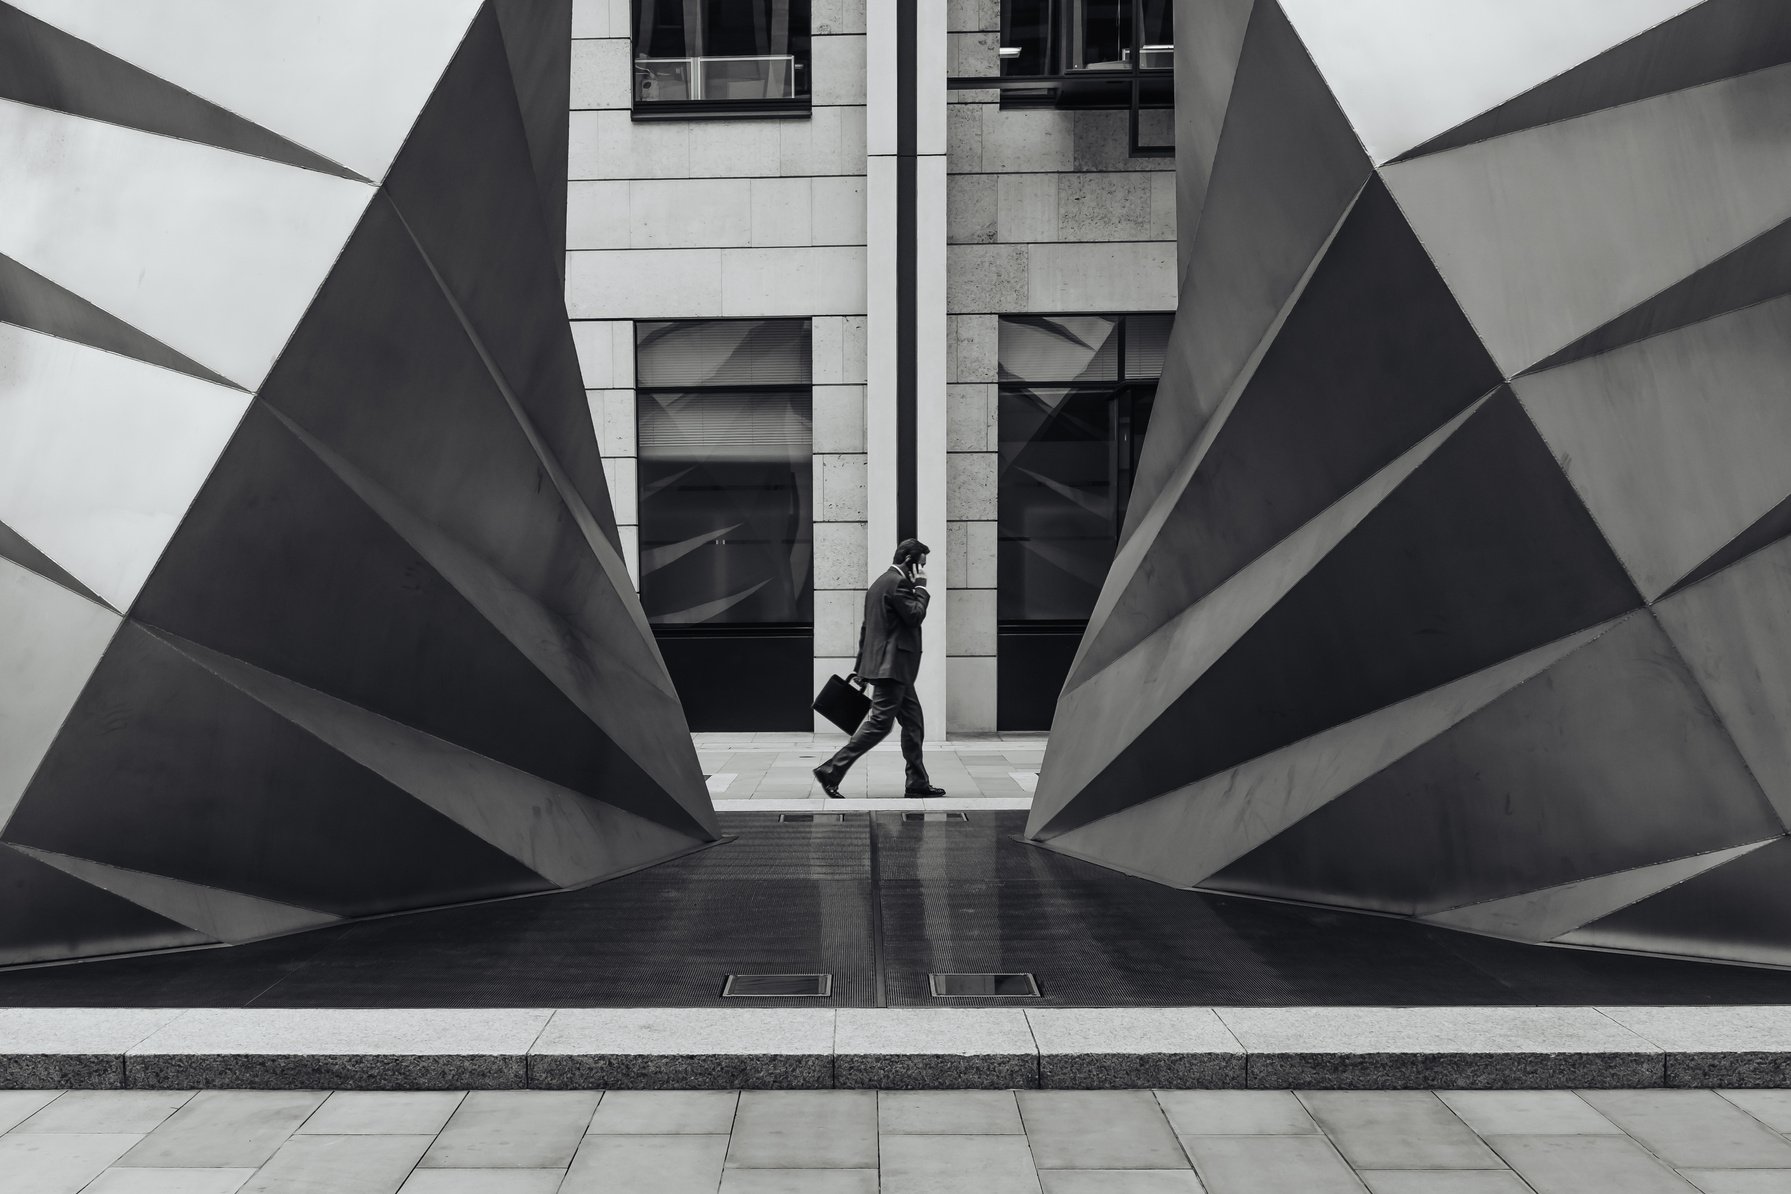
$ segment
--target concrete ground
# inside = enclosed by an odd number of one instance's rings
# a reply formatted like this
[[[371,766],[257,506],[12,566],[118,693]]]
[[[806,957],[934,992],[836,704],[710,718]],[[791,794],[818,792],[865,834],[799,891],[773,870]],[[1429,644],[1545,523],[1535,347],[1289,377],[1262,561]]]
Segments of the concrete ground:
[[[710,791],[719,808],[731,808],[730,801],[753,800],[786,802],[824,797],[811,771],[847,741],[844,734],[746,733],[700,733],[693,736]],[[924,752],[930,777],[953,800],[1001,800],[1028,804],[1044,754],[1048,736],[1042,732],[954,736],[945,742],[929,743]],[[890,737],[856,764],[840,787],[849,798],[902,798],[905,768],[895,732]]]
[[[0,1091],[0,1186],[19,1194],[647,1194],[1345,1194],[1763,1194],[1791,1189],[1791,1091],[1324,1092],[1119,1090],[984,1092],[770,1091],[633,1092]]]

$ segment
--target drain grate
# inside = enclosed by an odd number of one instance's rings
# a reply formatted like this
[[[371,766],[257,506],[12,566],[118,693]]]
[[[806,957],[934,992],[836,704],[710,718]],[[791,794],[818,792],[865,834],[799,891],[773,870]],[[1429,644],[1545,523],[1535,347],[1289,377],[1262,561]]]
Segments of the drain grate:
[[[933,997],[1040,997],[1040,991],[1034,975],[1028,972],[1015,973],[985,973],[929,974],[929,984]]]
[[[832,974],[729,974],[721,991],[722,997],[777,998],[827,998],[831,996]]]
[[[845,813],[781,813],[778,820],[782,823],[843,823],[845,819]]]
[[[964,812],[911,811],[902,813],[903,822],[937,822],[941,821],[956,822],[968,822],[968,814]]]

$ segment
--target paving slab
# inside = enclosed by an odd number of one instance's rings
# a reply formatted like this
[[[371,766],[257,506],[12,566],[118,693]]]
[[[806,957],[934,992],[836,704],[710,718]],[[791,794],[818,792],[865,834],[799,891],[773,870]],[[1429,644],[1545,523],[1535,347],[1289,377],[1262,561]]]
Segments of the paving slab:
[[[71,1088],[119,1088],[125,1084],[124,1054],[146,1038],[186,1014],[183,1009],[88,1008],[32,1008],[0,1007],[0,1088],[18,1089]]]
[[[1624,1137],[1550,1135],[1492,1137],[1487,1141],[1502,1158],[1538,1194],[1691,1194],[1694,1188],[1633,1141]]]
[[[1680,1174],[1703,1194],[1783,1194],[1791,1189],[1791,1170],[1682,1170]]]
[[[671,1009],[568,1009],[556,1011],[529,1054],[529,1085],[545,1089],[820,1089],[834,1086],[834,1011],[824,1009]]]
[[[658,1136],[587,1136],[580,1145],[559,1194],[628,1194],[651,1191],[655,1194],[716,1194],[728,1145],[727,1136],[689,1134]]]
[[[1664,1069],[1662,1049],[1592,1008],[1455,1007],[1364,1008],[1219,1008],[1216,1015],[1246,1048],[1248,1085],[1260,1089],[1326,1088],[1331,1089],[1608,1088],[1660,1086]]]
[[[127,1091],[71,1091],[62,1095],[12,1130],[18,1132],[150,1133],[193,1096],[193,1091]]]
[[[1403,1171],[1370,1171],[1357,1174],[1372,1194],[1531,1194],[1529,1186],[1511,1171],[1416,1171]]]
[[[52,1090],[0,1090],[0,1134],[9,1131],[18,1124],[23,1122],[60,1096],[64,1091]]]
[[[1157,1101],[1149,1091],[1021,1091],[1018,1096],[1023,1121],[1038,1169],[1188,1169],[1188,1158]]]
[[[1782,1133],[1791,1133],[1791,1090],[1753,1089],[1721,1089],[1717,1093],[1775,1131]]]
[[[1154,1093],[1177,1136],[1208,1135],[1285,1135],[1316,1134],[1319,1129],[1300,1100],[1291,1091],[1209,1091],[1159,1090]]]
[[[322,1091],[257,1091],[225,1090],[199,1092],[130,1150],[121,1163],[126,1167],[213,1168],[255,1168],[263,1165],[327,1097]]]
[[[979,1194],[1040,1194],[1040,1183],[1026,1137],[1007,1135],[903,1135],[884,1138],[881,1161],[882,1194],[952,1194],[963,1191],[975,1191]]]
[[[1304,1091],[1299,1097],[1351,1166],[1359,1170],[1417,1170],[1496,1169],[1503,1166],[1498,1157],[1442,1101],[1429,1091]]]
[[[332,1094],[297,1131],[307,1134],[357,1135],[362,1134],[397,1135],[438,1134],[466,1096],[464,1091],[430,1092],[339,1091]]]
[[[238,1168],[183,1169],[113,1168],[105,1171],[90,1185],[85,1188],[82,1194],[236,1194],[256,1173],[255,1169]]]
[[[726,1135],[732,1131],[738,1100],[736,1091],[644,1091],[620,1090],[606,1092],[588,1129],[591,1134],[687,1134]]]
[[[1679,1087],[1791,1087],[1791,1006],[1701,1006],[1697,1007],[1608,1007],[1601,1009],[1611,1019],[1666,1051],[1665,1085]]]
[[[566,1175],[565,1169],[553,1168],[504,1170],[484,1169],[416,1169],[400,1189],[400,1194],[557,1194]]]
[[[1551,1135],[1556,1134],[1601,1135],[1621,1134],[1622,1130],[1597,1111],[1574,1091],[1438,1091],[1438,1095],[1465,1123],[1482,1137],[1494,1135]]]
[[[1587,1091],[1585,1100],[1638,1142],[1674,1168],[1732,1168],[1791,1169],[1791,1144],[1734,1104],[1707,1090]]]
[[[1245,1049],[1210,1008],[1042,1008],[1024,1010],[1038,1049],[1039,1085],[1046,1088],[1087,1089],[1189,1088],[1194,1089],[1242,1088],[1246,1081]]]
[[[1039,1173],[1043,1194],[1201,1194],[1204,1188],[1193,1171],[1157,1170],[1046,1170]]]
[[[1187,1138],[1187,1148],[1198,1174],[1210,1194],[1362,1194],[1363,1185],[1332,1144],[1322,1136],[1253,1136],[1200,1136]]]
[[[743,1091],[726,1160],[728,1167],[778,1169],[844,1169],[875,1168],[878,1163],[878,1137],[876,1095],[873,1091]]]
[[[241,1188],[243,1194],[396,1194],[429,1146],[433,1137],[425,1135],[295,1135]]]
[[[301,1087],[386,1090],[508,1089],[527,1085],[527,1051],[553,1014],[545,1009],[192,1009],[130,1048],[124,1060],[130,1086],[150,1088],[269,1089]]]
[[[1023,1134],[1024,1130],[1013,1091],[898,1091],[880,1091],[878,1098],[879,1128],[882,1135],[986,1135]]]
[[[1024,1011],[1016,1009],[882,1008],[838,1010],[835,1037],[835,1084],[842,1088],[899,1089],[1006,1089],[1038,1086],[1038,1051]]]
[[[28,1191],[32,1194],[74,1194],[85,1189],[92,1181],[140,1141],[141,1137],[133,1134],[10,1134],[0,1139],[0,1172],[8,1190]]]
[[[423,1168],[550,1168],[568,1166],[578,1149],[601,1097],[599,1092],[528,1091],[473,1091],[466,1096],[420,1162]]]
[[[727,1169],[722,1176],[718,1194],[879,1194],[879,1172],[874,1169]]]

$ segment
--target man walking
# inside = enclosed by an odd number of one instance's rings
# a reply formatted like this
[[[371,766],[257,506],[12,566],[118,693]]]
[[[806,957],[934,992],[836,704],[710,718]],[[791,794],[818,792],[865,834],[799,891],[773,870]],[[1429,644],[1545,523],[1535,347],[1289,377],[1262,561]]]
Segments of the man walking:
[[[871,684],[871,706],[860,726],[838,753],[812,771],[828,797],[840,798],[839,784],[855,761],[888,735],[893,723],[899,722],[906,769],[906,797],[941,796],[945,791],[931,784],[923,759],[924,721],[915,687],[922,647],[921,627],[930,601],[924,570],[929,548],[912,537],[898,545],[891,568],[874,581],[868,589],[855,673]]]

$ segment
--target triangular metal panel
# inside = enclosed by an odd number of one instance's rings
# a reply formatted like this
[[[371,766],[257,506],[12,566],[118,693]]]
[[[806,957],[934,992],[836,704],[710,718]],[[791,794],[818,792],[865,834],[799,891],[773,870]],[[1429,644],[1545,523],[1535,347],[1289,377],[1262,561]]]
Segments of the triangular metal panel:
[[[76,594],[103,605],[103,600],[10,527],[0,522],[0,557],[56,583]]]
[[[482,0],[254,0],[11,0],[16,7],[376,181],[381,179]]]
[[[250,401],[246,393],[66,340],[0,323],[0,426],[0,520],[116,609],[129,607],[229,440]]]
[[[366,185],[216,148],[0,100],[0,252],[243,388],[258,387],[374,192]]]
[[[215,944],[214,940],[131,902],[75,878],[0,842],[0,900],[8,914],[0,920],[0,965],[21,965],[64,960],[72,956],[97,957],[147,950],[176,949]]]

